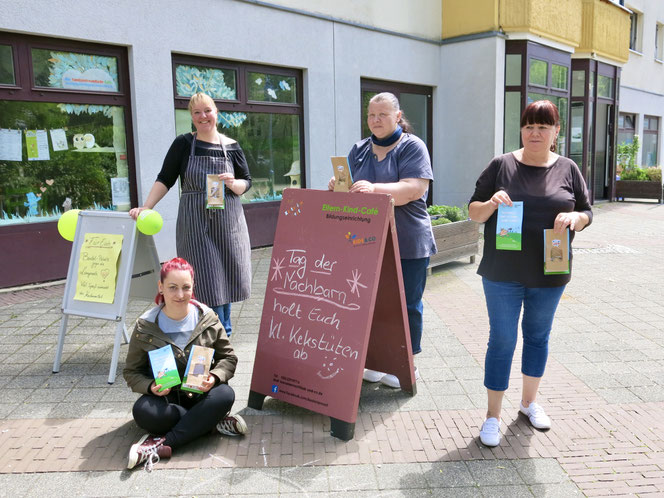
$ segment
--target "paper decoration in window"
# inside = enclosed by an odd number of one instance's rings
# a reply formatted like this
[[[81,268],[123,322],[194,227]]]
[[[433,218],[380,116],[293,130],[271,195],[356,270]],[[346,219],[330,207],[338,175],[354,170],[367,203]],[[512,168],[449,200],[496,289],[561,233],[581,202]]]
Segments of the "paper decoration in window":
[[[201,68],[193,66],[181,65],[176,66],[176,91],[179,96],[189,97],[199,92],[205,93],[214,99],[231,100],[236,100],[236,95],[235,89],[230,88],[226,83],[223,70],[211,68]]]

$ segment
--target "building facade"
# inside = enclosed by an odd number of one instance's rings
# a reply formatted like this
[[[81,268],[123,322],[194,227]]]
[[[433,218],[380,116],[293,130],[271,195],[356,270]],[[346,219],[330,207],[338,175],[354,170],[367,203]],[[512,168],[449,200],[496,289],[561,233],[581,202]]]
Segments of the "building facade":
[[[630,41],[629,58],[623,69],[620,91],[621,98],[618,120],[618,143],[632,143],[634,135],[640,136],[641,146],[638,152],[636,164],[646,166],[655,166],[663,164],[664,147],[662,137],[662,119],[664,115],[664,2],[641,0],[625,1],[625,5],[630,11]]]
[[[362,115],[369,97],[386,89],[396,93],[417,134],[427,143],[435,171],[430,200],[441,205],[467,203],[477,177],[493,156],[519,147],[518,116],[530,100],[548,97],[559,105],[563,124],[558,149],[579,162],[595,200],[611,198],[622,66],[633,63],[629,45],[631,11],[609,0],[473,0],[419,0],[407,3],[388,0],[331,3],[321,0],[207,0],[190,10],[175,0],[139,2],[119,0],[100,17],[97,4],[89,1],[58,4],[37,0],[28,7],[18,1],[4,6],[0,27],[0,246],[13,263],[10,273],[0,278],[0,287],[64,277],[71,247],[57,235],[56,219],[67,208],[127,210],[145,199],[175,135],[192,130],[186,106],[191,93],[202,90],[213,96],[220,110],[220,131],[238,140],[246,153],[254,185],[243,199],[253,247],[271,244],[282,190],[287,187],[325,188],[331,173],[330,156],[343,155],[367,132]],[[174,256],[178,190],[174,187],[157,207],[166,222],[156,239],[161,260]],[[663,92],[634,82],[629,85],[649,95]],[[657,0],[643,0],[642,11]],[[634,114],[652,115],[634,106]]]

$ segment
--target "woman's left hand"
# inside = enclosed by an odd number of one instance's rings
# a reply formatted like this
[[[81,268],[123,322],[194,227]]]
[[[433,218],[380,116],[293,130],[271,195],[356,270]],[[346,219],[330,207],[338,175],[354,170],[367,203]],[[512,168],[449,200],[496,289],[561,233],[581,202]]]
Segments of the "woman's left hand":
[[[352,192],[373,193],[375,190],[374,184],[365,180],[359,180],[352,185],[348,191]]]
[[[223,174],[219,174],[219,180],[224,182],[224,183],[231,191],[235,182],[235,178],[233,173],[221,173]]]
[[[208,375],[207,379],[203,380],[201,387],[202,392],[208,392],[211,388],[215,386],[216,382],[216,379],[212,374]]]
[[[576,212],[562,212],[557,215],[555,219],[553,228],[554,232],[558,233],[562,233],[565,228],[569,226],[570,230],[574,230],[578,225],[579,227],[580,213]]]

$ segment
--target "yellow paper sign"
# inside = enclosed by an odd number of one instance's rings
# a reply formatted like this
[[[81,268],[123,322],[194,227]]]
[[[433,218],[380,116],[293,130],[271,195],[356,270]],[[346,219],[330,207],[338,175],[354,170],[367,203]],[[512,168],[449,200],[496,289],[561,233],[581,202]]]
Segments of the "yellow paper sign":
[[[75,300],[105,303],[113,303],[116,286],[118,259],[122,248],[123,234],[106,234],[86,233],[80,252]]]

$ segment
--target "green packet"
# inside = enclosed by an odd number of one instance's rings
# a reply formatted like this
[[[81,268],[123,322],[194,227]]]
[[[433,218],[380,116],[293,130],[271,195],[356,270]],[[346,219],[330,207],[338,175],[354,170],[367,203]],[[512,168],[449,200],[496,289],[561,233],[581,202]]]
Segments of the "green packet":
[[[179,385],[181,383],[174,355],[170,344],[161,348],[149,351],[148,353],[153,374],[155,381],[155,385],[162,385],[160,392],[168,388]]]

